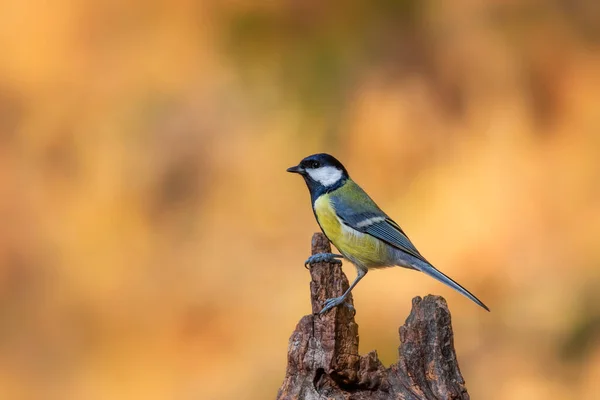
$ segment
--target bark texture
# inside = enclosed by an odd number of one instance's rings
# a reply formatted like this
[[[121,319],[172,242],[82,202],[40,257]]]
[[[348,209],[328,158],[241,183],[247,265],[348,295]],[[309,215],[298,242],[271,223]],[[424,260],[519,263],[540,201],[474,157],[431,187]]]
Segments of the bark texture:
[[[404,325],[399,328],[400,341],[398,362],[387,368],[382,365],[375,350],[363,356],[358,355],[358,326],[355,321],[353,312],[347,307],[339,306],[322,315],[318,314],[325,300],[342,294],[348,287],[348,281],[339,265],[322,261],[310,267],[311,281],[310,288],[313,314],[302,317],[289,340],[286,376],[277,396],[279,400],[298,399],[347,399],[351,400],[374,399],[440,400],[445,399],[469,399],[464,380],[460,372],[454,348],[450,313],[443,297],[429,295],[424,298],[415,297],[412,302],[412,310]],[[322,233],[316,233],[312,239],[312,254],[331,252],[329,241]],[[351,294],[347,301],[353,305]]]

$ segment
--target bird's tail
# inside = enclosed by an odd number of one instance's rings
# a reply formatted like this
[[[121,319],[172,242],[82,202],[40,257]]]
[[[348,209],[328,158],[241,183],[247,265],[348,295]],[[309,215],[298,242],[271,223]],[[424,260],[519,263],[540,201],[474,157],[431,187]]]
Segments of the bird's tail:
[[[421,262],[419,264],[413,265],[416,269],[441,282],[454,289],[468,298],[489,312],[489,308],[481,301],[466,289],[456,282],[449,277],[444,274],[431,265]]]

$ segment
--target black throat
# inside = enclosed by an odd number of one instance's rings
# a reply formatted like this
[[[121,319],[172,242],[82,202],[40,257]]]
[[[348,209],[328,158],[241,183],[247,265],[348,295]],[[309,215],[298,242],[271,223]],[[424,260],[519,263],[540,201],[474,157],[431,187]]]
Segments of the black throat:
[[[303,176],[309,190],[311,197],[311,202],[314,206],[315,201],[322,195],[336,190],[345,184],[348,178],[347,176],[343,176],[335,183],[331,185],[326,186],[310,178],[308,175]]]

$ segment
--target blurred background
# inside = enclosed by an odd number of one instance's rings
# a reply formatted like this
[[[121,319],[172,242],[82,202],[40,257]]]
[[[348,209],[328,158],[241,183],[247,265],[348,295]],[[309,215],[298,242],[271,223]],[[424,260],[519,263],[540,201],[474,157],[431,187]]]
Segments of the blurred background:
[[[397,358],[398,328],[408,315],[412,297],[432,293],[444,296],[450,305],[460,366],[473,399],[599,399],[600,387],[600,3],[593,0],[452,1],[391,0],[334,2],[299,0],[275,2],[223,1],[7,0],[0,9],[0,399],[273,399],[284,375],[288,338],[301,316],[310,312],[308,272],[303,267],[316,226],[303,180],[284,171],[312,152],[330,152],[344,162],[353,177],[405,230],[426,258],[481,298],[493,311],[488,314],[455,292],[421,274],[399,269],[372,272],[354,291],[362,354],[375,348],[387,366]],[[352,280],[355,269],[347,263],[343,268]]]

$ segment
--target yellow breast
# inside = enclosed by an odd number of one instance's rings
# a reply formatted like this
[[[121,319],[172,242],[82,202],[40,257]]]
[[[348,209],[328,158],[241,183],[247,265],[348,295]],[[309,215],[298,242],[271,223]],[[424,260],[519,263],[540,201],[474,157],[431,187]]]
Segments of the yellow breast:
[[[343,224],[337,216],[327,193],[317,199],[314,203],[314,210],[319,224],[325,234],[338,250],[348,259],[359,267],[364,267],[368,268],[375,267],[389,266],[390,262],[389,255],[385,243],[369,235],[357,231]]]

